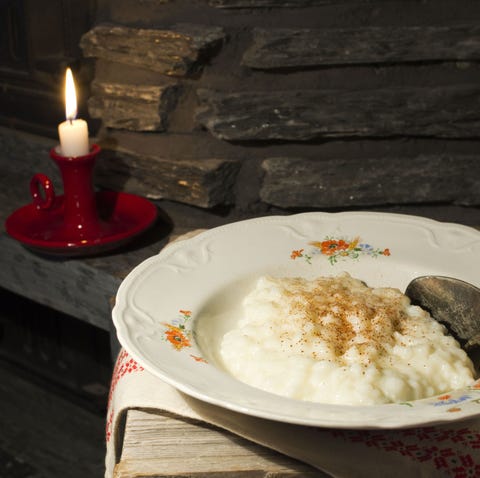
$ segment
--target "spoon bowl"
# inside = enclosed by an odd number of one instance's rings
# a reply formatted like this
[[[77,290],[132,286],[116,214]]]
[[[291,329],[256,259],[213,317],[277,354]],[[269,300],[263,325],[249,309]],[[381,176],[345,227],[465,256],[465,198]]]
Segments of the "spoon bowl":
[[[480,288],[461,280],[450,277],[438,276],[422,276],[411,281],[407,287],[405,293],[410,299],[412,304],[417,305],[428,311],[434,319],[443,324],[456,339],[467,353],[471,353],[480,346]]]

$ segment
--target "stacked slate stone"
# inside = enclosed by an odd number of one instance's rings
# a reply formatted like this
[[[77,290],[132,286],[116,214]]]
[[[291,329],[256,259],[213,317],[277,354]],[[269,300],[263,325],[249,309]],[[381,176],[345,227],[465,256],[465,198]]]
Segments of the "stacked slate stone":
[[[435,2],[363,0],[209,0],[199,1],[161,0],[112,0],[108,18],[82,37],[83,56],[96,58],[96,75],[89,103],[89,115],[102,121],[100,141],[106,154],[98,176],[102,184],[158,199],[166,199],[204,208],[223,206],[250,212],[379,208],[391,205],[445,204],[477,207],[480,203],[480,164],[477,158],[480,144],[480,6],[468,1],[440,0]]]

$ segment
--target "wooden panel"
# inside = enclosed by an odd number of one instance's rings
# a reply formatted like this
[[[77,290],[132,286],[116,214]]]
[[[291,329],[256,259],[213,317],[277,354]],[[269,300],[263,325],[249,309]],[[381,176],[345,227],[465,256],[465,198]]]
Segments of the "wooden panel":
[[[262,163],[266,174],[260,195],[265,202],[282,207],[345,207],[393,204],[452,203],[467,205],[480,205],[480,162],[477,156],[469,155],[446,156],[421,155],[414,157],[352,159],[311,160],[299,158],[269,158]]]
[[[82,92],[88,89],[89,77],[89,67],[83,58],[78,44],[82,34],[92,26],[96,9],[96,2],[86,1],[75,3],[63,3],[57,0],[52,1],[46,0],[27,1],[21,0],[1,0],[0,5],[0,75],[1,79],[0,98],[0,123],[18,128],[21,123],[24,128],[47,135],[55,134],[59,118],[64,117],[64,102],[60,87],[64,80],[64,72],[67,65],[73,68],[78,91]],[[78,94],[79,112],[85,109],[85,96]]]
[[[461,85],[445,87],[394,87],[386,89],[357,91],[323,90],[257,91],[231,93],[225,93],[202,89],[198,91],[201,105],[195,118],[217,138],[230,141],[289,140],[300,141],[324,138],[355,137],[383,137],[406,136],[454,138],[476,137],[480,129],[480,118],[477,113],[480,103],[480,87],[476,85]]]
[[[253,68],[264,69],[326,65],[373,63],[388,63],[449,60],[478,60],[480,56],[480,27],[476,25],[459,25],[461,26],[381,27],[369,27],[342,29],[255,29],[253,33],[253,43],[246,52],[243,58],[243,64]]]
[[[142,476],[143,478],[184,477],[206,478],[211,476],[235,478],[263,477],[290,478],[298,477],[313,478],[327,478],[327,475],[304,464],[227,432],[216,429],[207,425],[179,419],[170,415],[164,415],[159,412],[136,410],[128,410],[121,460],[115,468],[114,478],[132,478]]]
[[[90,478],[102,477],[104,473],[105,447],[105,417],[90,412],[76,403],[71,397],[65,398],[50,382],[46,384],[38,378],[27,380],[15,368],[9,369],[3,362],[0,371],[0,405],[2,412],[0,416],[0,460],[5,459],[4,452],[15,456],[24,467],[20,468],[7,461],[0,462],[0,476],[7,478],[47,477]],[[48,362],[44,362],[44,366],[48,366]]]

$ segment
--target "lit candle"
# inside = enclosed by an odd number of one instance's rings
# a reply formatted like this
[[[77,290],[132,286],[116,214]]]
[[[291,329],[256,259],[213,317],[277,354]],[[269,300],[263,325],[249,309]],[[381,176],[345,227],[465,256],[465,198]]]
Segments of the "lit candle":
[[[58,131],[60,140],[61,154],[66,157],[75,157],[85,155],[89,153],[88,127],[86,121],[79,119],[75,119],[77,114],[77,102],[74,82],[72,73],[69,67],[66,72],[65,93],[66,121],[61,123],[58,127]]]

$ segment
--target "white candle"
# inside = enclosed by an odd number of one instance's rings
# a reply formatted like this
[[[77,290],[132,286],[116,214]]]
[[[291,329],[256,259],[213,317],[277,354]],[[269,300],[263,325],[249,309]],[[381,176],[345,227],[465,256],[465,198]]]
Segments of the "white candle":
[[[58,131],[60,140],[61,154],[66,157],[73,157],[82,156],[89,153],[88,125],[85,120],[75,119],[77,114],[77,104],[75,88],[73,76],[69,67],[66,72],[65,95],[66,121],[61,123],[58,127]]]

